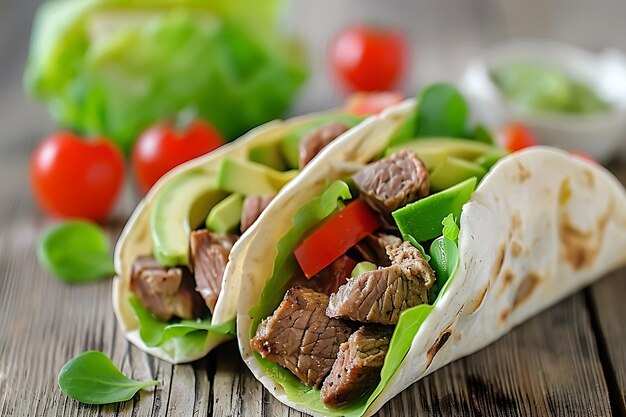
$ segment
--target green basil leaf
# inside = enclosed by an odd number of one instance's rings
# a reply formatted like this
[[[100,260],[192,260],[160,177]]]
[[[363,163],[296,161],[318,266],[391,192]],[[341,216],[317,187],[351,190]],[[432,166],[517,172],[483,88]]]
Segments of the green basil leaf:
[[[66,283],[86,283],[95,281],[114,275],[114,270],[112,256],[110,252],[108,240],[103,230],[95,224],[84,221],[69,221],[56,225],[46,232],[39,243],[37,251],[38,260],[44,269],[60,280]]]
[[[87,351],[69,360],[61,369],[58,376],[58,385],[68,396],[83,403],[92,404],[106,404],[126,401],[130,399],[140,390],[147,387],[158,385],[158,381],[137,381],[130,379],[120,372],[110,359],[100,351]]]
[[[451,137],[461,138],[467,135],[465,128],[468,118],[468,105],[464,98],[457,90],[454,86],[444,83],[438,83],[430,86],[423,90],[420,96],[417,116],[416,137]]]

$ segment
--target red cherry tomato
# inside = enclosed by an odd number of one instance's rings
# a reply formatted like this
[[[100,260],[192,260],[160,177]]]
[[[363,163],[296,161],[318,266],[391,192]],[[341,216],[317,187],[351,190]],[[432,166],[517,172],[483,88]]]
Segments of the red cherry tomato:
[[[221,146],[225,141],[219,132],[210,125],[200,120],[194,120],[182,131],[177,131],[172,122],[161,122],[149,128],[139,137],[133,148],[132,155],[132,164],[135,177],[140,190],[144,194],[166,173],[178,165],[205,154]]]
[[[86,141],[69,132],[59,132],[47,138],[35,149],[30,162],[30,179],[35,198],[42,210],[48,214],[57,217],[83,218],[98,221],[104,220],[111,212],[119,194],[124,179],[124,159],[119,150],[107,140],[99,139]]]
[[[357,199],[329,218],[317,229],[304,239],[293,253],[306,277],[310,279],[321,271],[342,255],[359,241],[380,227],[382,223],[379,215],[369,207],[363,199]]]
[[[515,122],[510,122],[505,129],[505,139],[504,148],[510,152],[514,152],[530,146],[535,146],[539,144],[539,142],[531,130],[523,124]]]
[[[378,114],[387,108],[402,101],[403,99],[403,94],[396,92],[361,92],[352,94],[346,101],[345,108],[348,113],[360,116],[365,116]]]
[[[335,74],[348,90],[355,91],[387,91],[393,89],[398,83],[403,72],[407,58],[407,52],[404,39],[400,33],[391,29],[375,28],[357,25],[346,28],[340,33],[331,47],[331,64]]]

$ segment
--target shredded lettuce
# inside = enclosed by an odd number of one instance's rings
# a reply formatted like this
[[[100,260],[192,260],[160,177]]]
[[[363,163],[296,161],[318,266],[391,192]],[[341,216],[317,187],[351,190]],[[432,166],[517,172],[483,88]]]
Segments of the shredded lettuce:
[[[182,358],[197,354],[203,351],[210,334],[215,335],[235,337],[235,320],[221,325],[212,325],[210,316],[199,321],[189,320],[182,320],[175,322],[162,322],[152,315],[141,303],[137,297],[133,296],[129,298],[129,303],[138,321],[140,335],[145,344],[150,347],[160,347],[172,356]]]
[[[105,135],[127,151],[142,130],[152,123],[188,108],[193,109],[199,117],[212,123],[229,139],[233,139],[256,125],[283,115],[306,75],[302,53],[294,42],[284,36],[279,26],[282,1],[224,0],[48,0],[39,10],[35,19],[28,62],[24,79],[27,90],[47,104],[53,117],[59,124],[91,134]]]

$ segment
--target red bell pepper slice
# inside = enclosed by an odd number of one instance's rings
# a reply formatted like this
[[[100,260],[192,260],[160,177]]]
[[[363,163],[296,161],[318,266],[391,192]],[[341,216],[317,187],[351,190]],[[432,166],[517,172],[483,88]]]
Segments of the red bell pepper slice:
[[[329,218],[306,238],[302,242],[294,252],[296,259],[308,280],[317,274],[346,252],[359,241],[382,226],[382,222],[378,214],[362,199],[357,199]]]

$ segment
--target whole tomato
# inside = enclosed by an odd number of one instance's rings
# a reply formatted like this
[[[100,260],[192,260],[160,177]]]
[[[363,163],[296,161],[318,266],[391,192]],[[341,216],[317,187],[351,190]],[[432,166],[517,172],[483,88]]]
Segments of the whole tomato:
[[[386,91],[391,90],[397,85],[404,70],[407,58],[407,50],[404,39],[398,31],[391,29],[370,27],[362,25],[354,25],[346,28],[338,35],[331,47],[330,60],[335,74],[349,91]]]
[[[119,150],[108,141],[101,138],[86,141],[72,133],[62,131],[48,137],[35,149],[30,162],[30,174],[31,184],[35,199],[43,211],[52,216],[66,218],[83,218],[98,221],[104,220],[112,210],[122,187],[124,176],[124,159]]]
[[[360,92],[353,94],[349,97],[347,99],[344,106],[348,113],[361,116],[366,116],[378,114],[390,106],[400,103],[404,98],[402,94],[397,92]]]
[[[178,165],[205,154],[221,146],[225,141],[221,134],[213,127],[207,123],[197,119],[186,124],[186,128],[178,130],[172,121],[165,121],[157,124],[144,131],[135,143],[132,153],[132,165],[135,178],[140,191],[144,194],[166,173]]]
[[[539,141],[528,127],[523,124],[516,122],[509,122],[504,129],[504,148],[510,152],[515,152],[525,148],[538,145]]]

